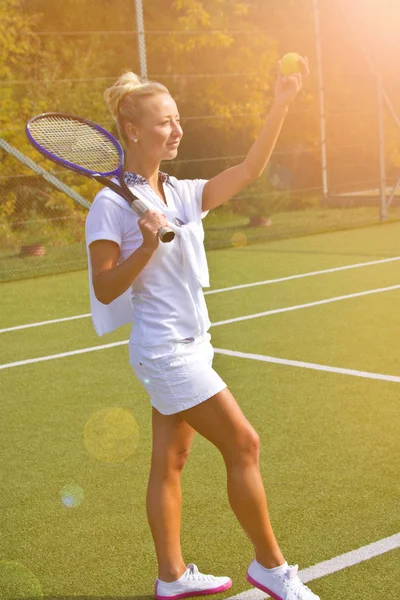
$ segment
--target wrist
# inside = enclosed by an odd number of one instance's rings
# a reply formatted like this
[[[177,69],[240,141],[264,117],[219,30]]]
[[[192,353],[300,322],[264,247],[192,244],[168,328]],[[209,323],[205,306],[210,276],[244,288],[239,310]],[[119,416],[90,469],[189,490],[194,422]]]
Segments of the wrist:
[[[152,247],[146,246],[142,244],[138,249],[144,254],[149,255],[150,255],[154,254],[157,249],[156,247]]]
[[[277,112],[281,112],[282,114],[286,115],[289,109],[290,104],[280,102],[280,101],[275,99],[272,106],[272,109]]]

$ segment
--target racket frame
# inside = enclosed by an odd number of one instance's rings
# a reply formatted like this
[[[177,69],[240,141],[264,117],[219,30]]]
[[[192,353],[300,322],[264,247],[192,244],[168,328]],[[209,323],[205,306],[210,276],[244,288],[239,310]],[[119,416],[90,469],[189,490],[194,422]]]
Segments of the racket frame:
[[[31,133],[30,128],[32,124],[42,119],[53,118],[65,118],[80,122],[87,125],[91,128],[97,130],[113,144],[117,151],[119,156],[119,168],[111,171],[101,173],[101,177],[115,176],[119,170],[123,170],[124,152],[120,144],[112,134],[100,126],[84,118],[65,113],[59,113],[52,112],[48,113],[43,113],[30,119],[26,125],[26,134],[33,147],[46,158],[59,165],[62,164],[67,168],[77,173],[87,175],[89,178],[95,175],[100,176],[100,174],[96,171],[89,170],[83,167],[80,167],[64,159],[56,158],[51,152],[47,150],[37,142]]]
[[[25,129],[28,140],[35,149],[46,158],[59,166],[61,165],[77,174],[83,175],[98,182],[109,188],[128,202],[132,209],[140,215],[149,210],[142,200],[133,194],[127,185],[124,179],[124,151],[121,145],[111,133],[99,125],[87,119],[66,113],[47,112],[36,116],[30,119],[26,125]],[[38,143],[33,136],[30,130],[32,124],[46,118],[65,118],[80,122],[99,132],[113,144],[119,155],[119,166],[112,171],[99,173],[74,164],[64,159],[59,158],[55,156]],[[162,242],[169,242],[174,239],[175,233],[179,233],[179,226],[168,224],[168,227],[164,227],[159,230],[159,236]],[[119,185],[108,178],[111,177],[118,177]]]

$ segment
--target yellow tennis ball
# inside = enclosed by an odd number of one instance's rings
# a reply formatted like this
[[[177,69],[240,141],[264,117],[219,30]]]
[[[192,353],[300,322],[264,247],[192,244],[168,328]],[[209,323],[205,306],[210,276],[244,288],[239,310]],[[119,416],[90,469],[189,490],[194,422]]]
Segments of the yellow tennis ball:
[[[281,66],[280,64],[282,75],[287,76],[296,73],[301,73],[301,57],[298,53],[292,52],[284,55],[281,61]]]

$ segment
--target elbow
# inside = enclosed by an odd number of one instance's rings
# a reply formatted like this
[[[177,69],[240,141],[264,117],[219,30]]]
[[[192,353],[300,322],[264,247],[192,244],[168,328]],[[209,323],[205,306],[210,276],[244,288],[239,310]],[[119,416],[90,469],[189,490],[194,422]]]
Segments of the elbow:
[[[244,162],[245,174],[246,181],[245,185],[248,185],[252,183],[259,178],[262,174],[264,169],[260,170],[261,169],[256,169],[253,165],[253,168],[246,160]]]
[[[101,303],[105,305],[106,305],[110,304],[113,300],[114,299],[109,293],[108,294],[106,289],[104,289],[104,286],[96,285],[96,281],[93,281],[93,289],[96,299]]]
[[[95,290],[95,296],[97,300],[101,303],[105,305],[109,305],[112,302],[113,298],[111,298],[101,293],[97,293]]]

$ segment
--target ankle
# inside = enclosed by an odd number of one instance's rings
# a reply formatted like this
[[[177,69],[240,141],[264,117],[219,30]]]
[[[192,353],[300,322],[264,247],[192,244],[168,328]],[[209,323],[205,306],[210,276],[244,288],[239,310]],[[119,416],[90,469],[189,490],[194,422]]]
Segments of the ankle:
[[[263,567],[267,569],[271,569],[276,568],[285,564],[285,559],[282,554],[276,555],[264,555],[256,554],[256,559],[259,564]]]
[[[177,580],[185,573],[186,569],[186,565],[182,564],[181,566],[177,567],[173,567],[159,568],[158,573],[158,579],[166,583],[170,583]]]

